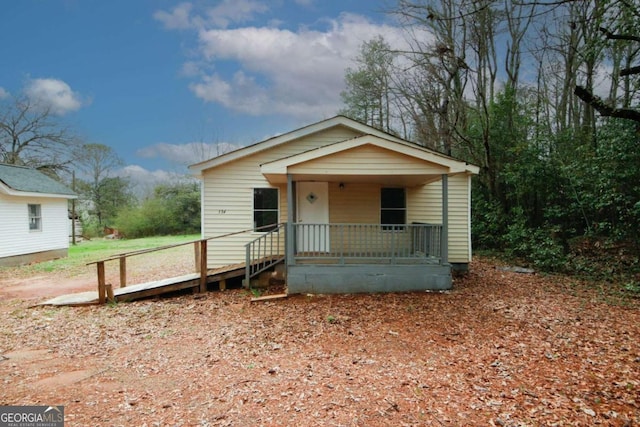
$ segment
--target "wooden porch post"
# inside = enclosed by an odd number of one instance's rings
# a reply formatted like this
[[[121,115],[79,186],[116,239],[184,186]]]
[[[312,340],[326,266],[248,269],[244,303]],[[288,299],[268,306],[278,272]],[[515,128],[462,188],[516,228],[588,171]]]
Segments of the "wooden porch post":
[[[442,174],[442,224],[441,247],[441,264],[448,264],[448,174]]]
[[[285,265],[295,265],[295,255],[294,257],[295,249],[295,233],[294,229],[295,207],[295,187],[292,175],[287,173],[287,213],[286,236],[285,250],[286,254]]]

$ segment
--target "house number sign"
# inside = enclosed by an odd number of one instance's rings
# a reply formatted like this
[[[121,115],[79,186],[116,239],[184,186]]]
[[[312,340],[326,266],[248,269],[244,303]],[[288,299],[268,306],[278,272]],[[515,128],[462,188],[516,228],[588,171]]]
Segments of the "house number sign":
[[[312,192],[308,194],[306,198],[307,199],[309,203],[313,204],[318,198],[313,192]]]

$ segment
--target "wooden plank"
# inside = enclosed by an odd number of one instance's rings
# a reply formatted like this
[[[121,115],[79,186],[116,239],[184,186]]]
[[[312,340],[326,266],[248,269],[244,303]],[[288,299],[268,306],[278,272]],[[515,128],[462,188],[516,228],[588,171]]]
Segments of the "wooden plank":
[[[269,295],[257,297],[253,297],[251,298],[251,302],[255,302],[272,300],[277,299],[287,298],[289,296],[286,294],[272,294],[274,295]]]
[[[151,289],[160,288],[172,285],[177,283],[190,282],[194,281],[199,282],[199,274],[193,273],[159,280],[157,280],[129,286],[125,288],[120,288],[115,290],[114,292],[116,296],[129,294],[147,290]]]
[[[98,289],[98,304],[105,304],[105,266],[104,261],[97,262]]]
[[[245,269],[246,268],[243,267],[233,270],[215,274],[209,274],[209,281],[212,282],[223,280],[231,278],[243,276],[245,273]]]
[[[109,302],[113,302],[115,301],[113,288],[111,284],[106,284],[105,286],[107,301]]]
[[[126,257],[122,256],[124,257],[120,257],[119,261],[120,275],[120,287],[125,287],[127,283],[126,258]]]
[[[200,241],[195,241],[194,244],[194,250],[195,268],[195,272],[198,273],[200,272],[201,263],[200,262]]]
[[[219,289],[222,291],[226,290],[226,279],[221,279],[219,283]]]
[[[207,272],[208,274],[207,267],[207,240],[202,240],[200,243],[200,285],[199,290],[202,294],[207,291]]]
[[[190,281],[180,282],[168,285],[164,285],[159,287],[154,287],[129,293],[116,295],[116,301],[127,301],[160,295],[190,288],[197,289],[199,286],[199,278]]]

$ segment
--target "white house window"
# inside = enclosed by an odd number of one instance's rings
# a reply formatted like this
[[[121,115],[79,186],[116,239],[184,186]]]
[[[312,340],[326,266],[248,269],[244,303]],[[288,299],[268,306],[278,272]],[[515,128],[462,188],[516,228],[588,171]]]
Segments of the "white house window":
[[[256,231],[267,232],[276,228],[277,226],[279,216],[278,201],[278,189],[274,188],[254,188],[254,228]]]
[[[42,229],[41,208],[41,204],[28,204],[29,224],[29,231],[41,231]]]
[[[385,225],[394,224],[406,224],[406,194],[404,188],[381,188],[381,224]],[[395,229],[398,227],[384,227],[384,229]]]

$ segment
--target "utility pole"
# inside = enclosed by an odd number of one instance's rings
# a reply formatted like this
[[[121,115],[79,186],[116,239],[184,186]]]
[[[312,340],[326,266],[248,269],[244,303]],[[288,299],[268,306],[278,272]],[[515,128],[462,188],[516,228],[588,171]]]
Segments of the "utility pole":
[[[71,220],[72,232],[72,244],[76,246],[76,200],[75,198],[71,200],[72,206],[72,216]],[[76,171],[72,171],[72,189],[75,194],[76,189],[75,172]]]

